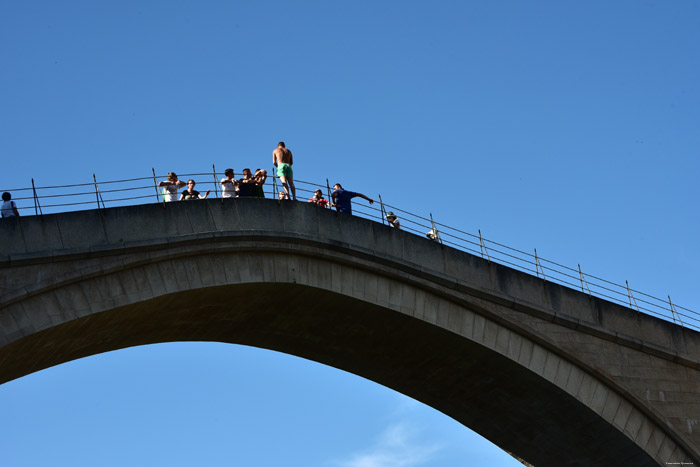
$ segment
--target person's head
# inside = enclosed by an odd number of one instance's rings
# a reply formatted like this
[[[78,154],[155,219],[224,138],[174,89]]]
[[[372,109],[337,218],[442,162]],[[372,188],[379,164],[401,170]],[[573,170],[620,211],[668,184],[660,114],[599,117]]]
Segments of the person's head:
[[[278,144],[278,147],[281,148],[286,148],[285,143],[282,141],[281,140]]]
[[[314,198],[318,199],[322,198],[322,191],[320,189],[316,189],[314,193]]]
[[[6,202],[11,200],[11,194],[8,192],[4,192],[2,195],[2,200]]]
[[[193,190],[196,184],[196,183],[193,179],[189,179],[187,182],[188,191],[189,190]]]
[[[245,179],[251,178],[252,174],[250,169],[248,168],[244,168],[242,172]]]
[[[233,178],[235,174],[234,175],[234,171],[232,168],[228,168],[224,171],[224,175],[228,178]]]
[[[178,179],[177,174],[174,172],[169,172],[167,176],[168,176],[168,180],[173,181],[179,180]]]
[[[341,185],[342,184],[336,183],[333,187],[334,190],[339,190],[343,189]]]
[[[286,193],[283,191],[279,191],[278,196],[279,199],[281,200],[286,198]]]
[[[389,211],[390,212],[387,212],[386,216],[385,216],[387,220],[391,222],[395,221],[397,217],[393,212]]]

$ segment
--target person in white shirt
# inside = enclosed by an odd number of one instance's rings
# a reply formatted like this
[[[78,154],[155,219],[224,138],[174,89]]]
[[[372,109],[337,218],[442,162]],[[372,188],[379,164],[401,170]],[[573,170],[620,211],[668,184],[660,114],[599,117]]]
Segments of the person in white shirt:
[[[163,198],[165,202],[170,202],[178,200],[178,190],[186,185],[185,182],[179,180],[175,172],[168,172],[168,180],[160,182],[159,186],[163,188]]]
[[[234,179],[235,175],[234,170],[229,168],[224,171],[225,178],[221,179],[222,193],[222,198],[235,198],[237,193],[236,188],[238,181]]]

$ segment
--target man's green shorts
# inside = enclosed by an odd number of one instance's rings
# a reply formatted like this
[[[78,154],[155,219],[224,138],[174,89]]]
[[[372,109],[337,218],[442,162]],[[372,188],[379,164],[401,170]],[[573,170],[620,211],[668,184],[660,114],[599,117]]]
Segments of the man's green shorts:
[[[279,163],[278,165],[277,172],[277,176],[280,177],[284,176],[285,177],[293,177],[293,172],[292,167],[290,164],[284,163]]]

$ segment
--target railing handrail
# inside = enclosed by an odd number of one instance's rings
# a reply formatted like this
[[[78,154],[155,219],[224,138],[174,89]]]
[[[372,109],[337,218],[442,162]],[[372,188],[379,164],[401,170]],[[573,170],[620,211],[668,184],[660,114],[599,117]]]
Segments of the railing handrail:
[[[483,237],[480,231],[478,235],[461,230],[433,220],[410,212],[382,201],[380,207],[361,204],[353,208],[353,213],[374,220],[384,221],[384,211],[390,210],[401,215],[401,229],[422,236],[426,230],[438,229],[441,243],[497,262],[552,282],[632,308],[633,301],[637,311],[675,321],[677,316],[681,326],[700,330],[700,313],[672,302],[669,295],[668,300],[659,298],[641,291],[581,271],[580,266],[576,269],[542,257]],[[152,176],[104,181],[52,186],[37,186],[0,191],[17,192],[30,191],[30,196],[17,197],[13,200],[34,200],[33,206],[17,206],[21,210],[36,209],[39,204],[39,199],[70,198],[79,200],[69,203],[41,204],[41,209],[95,205],[102,209],[109,204],[146,200],[153,202],[152,182],[156,179],[167,179],[167,175],[155,175],[155,169]],[[212,166],[213,172],[181,174],[182,179],[201,177],[200,186],[214,185],[212,193],[219,198],[218,184],[224,173],[218,174]],[[296,179],[297,192],[312,194],[314,190],[325,185]],[[268,173],[273,182],[267,185],[274,199],[277,199],[277,177],[273,171]],[[98,185],[130,183],[148,181],[139,185],[103,190]],[[50,190],[60,191],[79,187],[92,187],[78,193],[45,193]],[[103,197],[127,191],[132,192],[134,196],[109,199]],[[43,215],[43,211],[37,211],[35,215]]]

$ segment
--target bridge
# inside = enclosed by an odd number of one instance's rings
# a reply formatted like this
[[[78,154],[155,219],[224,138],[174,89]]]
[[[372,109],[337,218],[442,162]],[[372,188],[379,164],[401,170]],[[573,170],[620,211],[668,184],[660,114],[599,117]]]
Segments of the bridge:
[[[698,332],[388,226],[307,204],[265,199],[211,199],[197,202],[129,206],[2,220],[0,231],[0,384],[70,360],[132,346],[173,341],[213,341],[248,345],[283,352],[339,368],[384,385],[431,406],[477,432],[515,456],[536,466],[700,465],[700,336]]]

